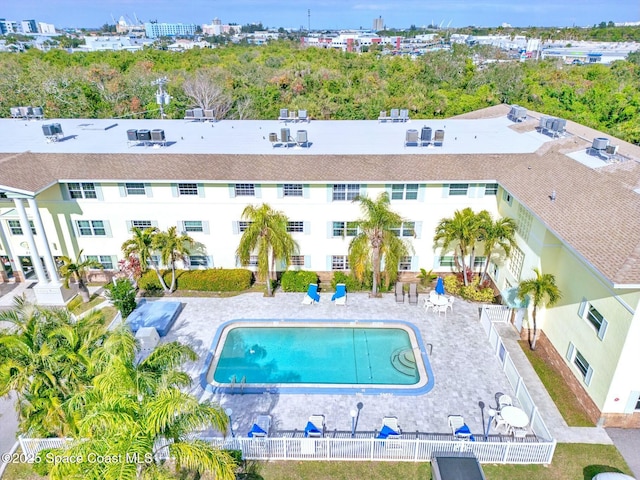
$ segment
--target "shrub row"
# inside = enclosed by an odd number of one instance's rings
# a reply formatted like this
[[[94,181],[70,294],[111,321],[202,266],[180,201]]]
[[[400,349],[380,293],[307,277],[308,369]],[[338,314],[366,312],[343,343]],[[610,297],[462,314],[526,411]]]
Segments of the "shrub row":
[[[250,270],[244,269],[208,269],[204,270],[176,270],[176,277],[177,289],[183,290],[206,291],[224,292],[237,291],[242,291],[251,287],[253,280],[253,274]],[[158,277],[154,270],[148,270],[138,281],[138,285],[140,289],[148,291],[158,290],[162,290]],[[171,280],[171,271],[163,271],[163,277],[167,285],[170,286]]]
[[[299,270],[301,271],[287,271],[282,274],[280,281],[282,290],[285,292],[306,292],[309,284],[318,284],[318,276],[315,272]]]
[[[468,286],[464,286],[461,280],[456,276],[451,275],[444,277],[444,282],[445,290],[450,294],[459,296],[464,299],[478,302],[493,303],[495,295],[493,289],[490,287],[483,287],[479,285],[479,278],[475,277]]]

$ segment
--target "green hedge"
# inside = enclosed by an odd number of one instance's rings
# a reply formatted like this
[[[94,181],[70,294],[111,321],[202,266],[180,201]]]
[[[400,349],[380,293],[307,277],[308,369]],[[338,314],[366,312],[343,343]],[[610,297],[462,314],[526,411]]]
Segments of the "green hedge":
[[[479,278],[475,277],[469,286],[464,286],[459,278],[454,275],[444,276],[444,285],[446,292],[453,295],[457,295],[466,300],[487,303],[492,303],[494,300],[495,294],[492,288],[479,286]]]
[[[184,290],[226,292],[237,291],[242,291],[251,287],[253,280],[253,275],[251,271],[244,269],[207,269],[205,270],[176,270],[176,277],[177,289]],[[138,281],[138,285],[140,289],[147,291],[162,290],[155,270],[148,270]],[[171,280],[171,270],[163,271],[163,277],[167,285],[170,286]]]
[[[331,283],[331,287],[335,290],[337,284],[342,283],[346,285],[347,292],[353,292],[357,291],[366,290],[370,287],[359,282],[354,276],[345,273],[341,271],[335,271]]]
[[[306,292],[309,284],[318,284],[318,276],[315,272],[299,270],[301,271],[287,271],[282,274],[280,281],[282,290],[285,292]]]

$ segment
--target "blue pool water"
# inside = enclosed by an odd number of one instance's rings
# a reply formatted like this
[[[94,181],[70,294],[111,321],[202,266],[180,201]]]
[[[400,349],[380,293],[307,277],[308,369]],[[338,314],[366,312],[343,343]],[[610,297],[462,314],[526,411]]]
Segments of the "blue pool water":
[[[244,326],[242,322],[234,322],[223,327],[214,344],[216,349],[211,352],[212,363],[207,375],[207,383],[220,386],[239,385],[276,385],[283,387],[299,385],[325,387],[355,386],[372,387],[383,386],[406,387],[429,384],[429,390],[433,384],[427,377],[428,363],[419,346],[415,332],[405,326],[380,326],[353,325],[354,322],[327,326],[297,324],[293,326],[282,324],[274,326],[272,321]]]

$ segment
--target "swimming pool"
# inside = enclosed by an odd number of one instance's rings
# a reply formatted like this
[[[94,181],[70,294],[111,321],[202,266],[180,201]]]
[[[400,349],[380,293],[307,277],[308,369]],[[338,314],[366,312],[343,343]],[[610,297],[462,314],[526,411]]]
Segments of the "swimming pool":
[[[394,321],[352,321],[348,322],[330,321],[276,321],[234,320],[221,326],[217,333],[207,359],[201,379],[204,387],[218,391],[251,393],[269,391],[288,393],[343,393],[347,392],[413,394],[424,393],[433,387],[433,378],[426,353],[417,329],[409,323]]]

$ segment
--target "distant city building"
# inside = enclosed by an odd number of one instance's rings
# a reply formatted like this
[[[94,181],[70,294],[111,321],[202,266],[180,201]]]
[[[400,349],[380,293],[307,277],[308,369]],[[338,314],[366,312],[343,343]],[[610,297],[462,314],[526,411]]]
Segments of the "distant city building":
[[[194,36],[197,26],[194,24],[170,23],[154,23],[148,22],[144,24],[146,36],[149,38],[169,37],[178,36]]]
[[[212,19],[212,24],[204,24],[201,26],[203,35],[220,35],[227,34],[231,35],[241,33],[241,25],[234,25],[222,24],[221,20],[217,18]]]
[[[147,40],[134,37],[120,36],[99,36],[95,37],[91,36],[86,36],[84,39],[86,44],[81,46],[76,50],[81,51],[114,51],[121,50],[134,51],[141,50],[146,45],[153,43],[151,40]]]
[[[7,20],[3,18],[0,18],[0,34],[4,35],[9,34],[15,33],[19,33],[19,26],[17,22],[11,20]]]
[[[379,17],[374,19],[373,22],[373,30],[375,31],[379,31],[384,29],[384,21],[382,17],[380,15]]]
[[[139,22],[135,23],[129,19],[129,22],[122,15],[116,24],[116,31],[117,33],[141,36],[145,36],[145,25]]]
[[[42,22],[38,22],[38,32],[42,34],[55,34],[56,32],[55,26],[52,24],[50,24]]]
[[[38,29],[37,24],[35,20],[22,20],[21,23],[21,29],[22,33],[27,34],[34,33],[38,33]]]
[[[388,45],[397,50],[401,49],[402,37],[398,36],[379,36],[371,32],[359,31],[342,31],[336,34],[316,35],[301,38],[302,44],[308,46],[337,49],[348,52],[358,52],[362,50],[362,47],[369,47],[373,45]]]
[[[616,43],[608,42],[604,43],[592,42],[578,42],[569,47],[562,45],[549,45],[541,51],[542,58],[558,58],[562,60],[566,63],[580,64],[585,63],[594,63],[609,64],[615,61],[626,59],[629,53],[640,51],[640,43],[634,42],[624,42]]]

